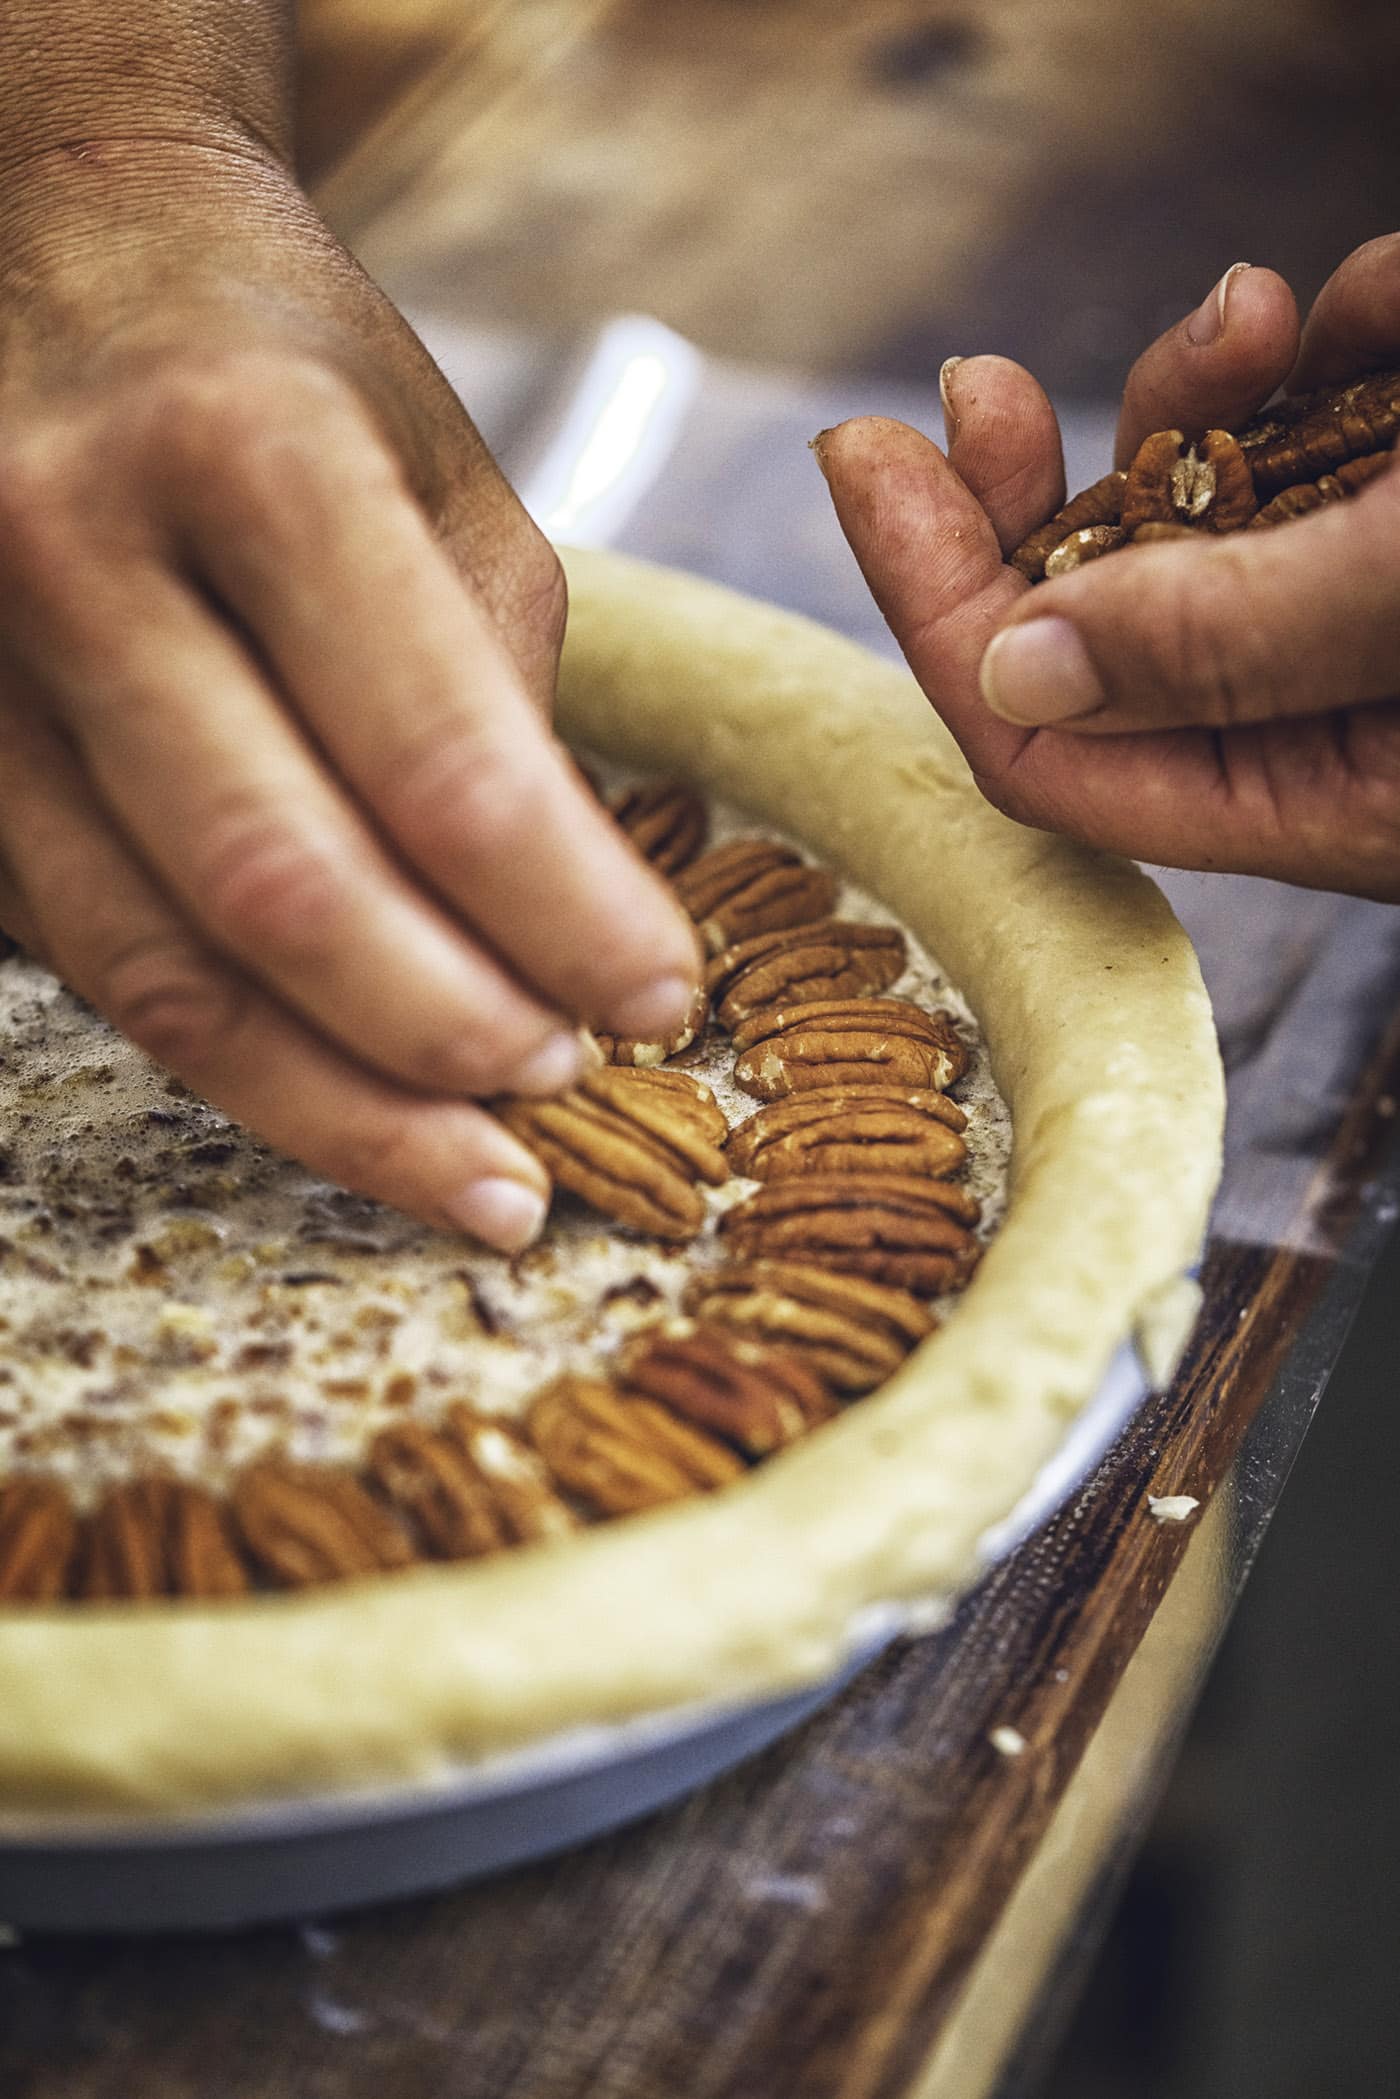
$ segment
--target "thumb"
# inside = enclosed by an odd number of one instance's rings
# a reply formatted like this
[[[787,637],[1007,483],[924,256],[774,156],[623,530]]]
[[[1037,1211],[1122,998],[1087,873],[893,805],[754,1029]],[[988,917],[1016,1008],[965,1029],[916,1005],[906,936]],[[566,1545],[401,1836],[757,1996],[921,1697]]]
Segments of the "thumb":
[[[1020,601],[982,657],[980,680],[989,709],[1008,722],[1113,734],[1194,725],[1217,729],[1322,713],[1393,696],[1400,688],[1400,475],[1392,465],[1359,495],[1280,527],[1130,549],[1033,591]]]

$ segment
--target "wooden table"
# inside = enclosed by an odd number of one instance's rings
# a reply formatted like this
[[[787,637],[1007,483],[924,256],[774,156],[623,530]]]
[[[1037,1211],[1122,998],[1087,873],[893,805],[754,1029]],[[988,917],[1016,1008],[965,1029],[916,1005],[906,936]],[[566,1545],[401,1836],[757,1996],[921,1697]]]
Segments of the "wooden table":
[[[0,2091],[6,2099],[711,2099],[1026,2099],[1116,1876],[1123,1870],[1337,1348],[1400,1186],[1390,1138],[1400,1080],[1396,921],[1378,908],[1177,877],[1168,886],[1203,952],[1231,1067],[1232,1135],[1225,1191],[1204,1268],[1207,1314],[1174,1387],[1134,1425],[1063,1513],[992,1576],[938,1636],[894,1649],[802,1732],[687,1804],[566,1859],[430,1902],[218,1943],[29,1943],[0,1953]],[[724,352],[773,361],[764,372],[712,363],[671,472],[633,516],[625,542],[795,603],[871,639],[873,621],[826,513],[799,438],[856,405],[919,413],[923,394],[841,380],[844,369],[922,370],[948,314],[1013,313],[1016,241],[1042,226],[1047,167],[1063,200],[1106,182],[1136,138],[1138,163],[1167,150],[1182,91],[1216,61],[1256,64],[1204,0],[1169,11],[1153,90],[1137,75],[1085,131],[1085,54],[1121,53],[1128,15],[1105,6],[738,5],[738,0],[320,0],[308,9],[308,150],[330,208],[397,293],[426,313],[470,395],[497,398],[506,455],[520,401],[499,383],[502,357],[537,375],[603,306],[644,303]],[[1161,289],[1140,270],[1074,368],[1092,392]],[[1303,64],[1302,5],[1274,10],[1273,76]],[[937,229],[904,204],[892,239],[877,206],[898,185],[949,204]],[[1341,240],[1314,215],[1287,236],[1314,276]],[[1160,273],[1177,307],[1236,249],[1221,252]],[[656,181],[621,183],[604,147],[620,125]],[[817,152],[824,129],[857,115],[856,167]],[[1202,1504],[1186,1524],[1154,1522],[1146,1497],[1180,1492]],[[1342,188],[1375,166],[1357,138],[1340,161]],[[990,148],[1017,110],[1036,122],[1000,159]],[[517,331],[502,344],[461,330],[485,319]],[[1338,94],[1372,91],[1337,59]],[[1026,1743],[1010,1756],[991,1737],[1010,1727]],[[992,229],[998,263],[973,261]]]

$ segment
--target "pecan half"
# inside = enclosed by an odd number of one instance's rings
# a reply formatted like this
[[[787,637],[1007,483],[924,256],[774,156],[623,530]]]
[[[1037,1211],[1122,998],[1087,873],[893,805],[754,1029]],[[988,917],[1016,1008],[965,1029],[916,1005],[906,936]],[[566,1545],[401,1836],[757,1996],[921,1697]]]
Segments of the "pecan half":
[[[1296,483],[1316,480],[1355,458],[1389,447],[1400,432],[1400,371],[1370,374],[1339,388],[1276,404],[1242,430],[1240,440],[1258,497],[1263,500]]]
[[[573,1513],[555,1493],[541,1460],[513,1427],[460,1406],[451,1410],[439,1430],[408,1422],[381,1431],[370,1446],[366,1467],[372,1479],[426,1541],[437,1558],[458,1559],[481,1556],[515,1545],[561,1536],[577,1527]]]
[[[1031,582],[1040,581],[1045,574],[1047,558],[1070,536],[1084,529],[1118,525],[1121,519],[1126,473],[1115,469],[1078,494],[1049,520],[1026,538],[1010,557],[1010,564]]]
[[[657,1067],[689,1046],[703,1027],[708,1016],[709,1002],[704,992],[700,992],[679,1029],[663,1040],[643,1041],[597,1033],[595,1040],[607,1063],[614,1066]]]
[[[885,990],[905,970],[908,946],[899,928],[827,918],[799,926],[765,932],[731,946],[712,960],[706,980],[720,1022],[731,1029],[765,1007],[865,996]]]
[[[684,870],[674,883],[678,897],[698,926],[711,952],[716,953],[756,933],[812,922],[829,914],[837,897],[837,879],[829,870],[807,864],[794,849],[762,839],[734,839],[711,849]]]
[[[556,1481],[595,1513],[606,1516],[635,1513],[725,1485],[743,1475],[745,1464],[727,1444],[679,1419],[652,1400],[625,1397],[602,1379],[563,1376],[542,1390],[533,1401],[526,1421],[527,1432]]]
[[[1340,465],[1335,472],[1320,476],[1317,480],[1287,486],[1262,507],[1251,521],[1250,528],[1269,527],[1292,520],[1331,503],[1353,496],[1393,465],[1396,456],[1392,449],[1361,455]]]
[[[967,1121],[961,1110],[935,1090],[880,1087],[821,1088],[792,1094],[765,1105],[732,1131],[725,1153],[734,1172],[764,1181],[812,1171],[927,1173],[939,1177],[958,1173],[967,1161],[967,1148],[960,1133]]]
[[[815,1262],[929,1296],[964,1286],[974,1270],[980,1249],[970,1229],[980,1215],[976,1200],[955,1184],[890,1175],[810,1175],[768,1182],[721,1218],[720,1230],[741,1255],[767,1255]]]
[[[736,1081],[746,1092],[765,1100],[813,1087],[895,1085],[942,1090],[956,1082],[967,1069],[968,1053],[947,1014],[928,1013],[908,1000],[880,999],[814,1002],[792,1009],[777,1007],[755,1014],[735,1029]]]
[[[728,1127],[709,1090],[686,1074],[649,1070],[606,1069],[589,1075],[572,1090],[551,1100],[509,1100],[495,1104],[500,1119],[535,1152],[557,1183],[616,1221],[667,1239],[690,1239],[702,1228],[705,1212],[697,1181],[721,1185],[729,1173],[719,1146]]]
[[[1073,572],[1080,567],[1120,548],[1127,543],[1127,534],[1121,525],[1100,525],[1080,529],[1061,541],[1046,558],[1043,570],[1044,577],[1048,580]]]
[[[50,1602],[62,1597],[66,1590],[78,1536],[77,1520],[69,1496],[59,1482],[39,1476],[17,1475],[0,1483],[0,1602]]]
[[[232,1514],[244,1547],[265,1574],[284,1586],[302,1586],[407,1567],[416,1556],[400,1523],[345,1469],[269,1458],[250,1465],[235,1479],[230,1496]]]
[[[109,1489],[84,1523],[77,1593],[89,1600],[145,1600],[167,1596],[208,1599],[246,1595],[252,1583],[236,1545],[224,1505],[203,1487],[170,1476],[154,1474],[131,1479]]]
[[[643,855],[664,875],[674,876],[694,859],[706,841],[709,825],[708,810],[702,797],[686,783],[660,780],[623,789],[610,798],[609,806],[614,817]]]
[[[1219,534],[1244,527],[1258,507],[1250,467],[1236,438],[1227,431],[1209,429],[1197,443],[1188,445],[1180,430],[1155,431],[1143,441],[1128,471],[1121,520],[1123,531],[1130,536],[1147,523],[1174,523]]]
[[[682,1299],[686,1310],[705,1322],[723,1325],[799,1354],[832,1391],[847,1399],[865,1394],[884,1382],[918,1344],[938,1328],[933,1315],[908,1291],[854,1275],[835,1273],[802,1262],[760,1259],[735,1261],[714,1272],[695,1276]]]
[[[835,1412],[821,1381],[795,1354],[763,1342],[684,1321],[673,1321],[638,1333],[622,1350],[616,1378],[625,1395],[656,1401],[690,1423],[736,1445],[748,1458],[761,1458],[799,1438]]]

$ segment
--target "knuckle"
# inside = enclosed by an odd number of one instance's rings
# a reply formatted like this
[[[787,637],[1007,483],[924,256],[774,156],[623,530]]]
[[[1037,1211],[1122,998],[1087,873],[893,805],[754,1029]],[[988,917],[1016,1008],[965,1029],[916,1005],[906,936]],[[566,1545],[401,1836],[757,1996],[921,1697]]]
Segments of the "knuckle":
[[[501,741],[461,722],[447,722],[421,734],[390,769],[380,804],[388,823],[418,851],[441,865],[459,864],[466,856],[477,862],[499,856],[528,832],[533,797],[528,766]]]
[[[197,882],[201,911],[214,931],[236,949],[273,950],[296,957],[320,956],[339,926],[345,903],[345,879],[336,856],[327,846],[300,833],[276,814],[257,810],[234,812],[212,825]]]
[[[0,572],[23,584],[48,581],[54,563],[56,546],[64,530],[68,510],[63,470],[54,445],[42,434],[0,430]]]
[[[183,936],[173,933],[145,938],[114,948],[96,966],[95,1001],[119,1030],[161,1064],[192,1076],[212,1066],[237,1024],[239,1002],[235,980]]]
[[[328,418],[363,417],[349,383],[315,361],[281,352],[244,349],[177,364],[162,374],[153,400],[159,443],[191,472],[228,475],[280,487],[318,443]]]

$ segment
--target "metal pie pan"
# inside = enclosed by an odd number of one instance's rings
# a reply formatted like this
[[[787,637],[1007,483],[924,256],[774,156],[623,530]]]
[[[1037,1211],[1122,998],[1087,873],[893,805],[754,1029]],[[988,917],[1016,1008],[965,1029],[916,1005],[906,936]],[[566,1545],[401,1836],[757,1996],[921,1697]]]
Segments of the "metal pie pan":
[[[422,1894],[550,1856],[630,1823],[696,1790],[792,1730],[837,1695],[899,1631],[935,1622],[939,1613],[894,1607],[866,1612],[851,1630],[848,1658],[837,1673],[796,1693],[737,1707],[694,1706],[612,1728],[580,1731],[466,1770],[435,1787],[263,1802],[215,1816],[160,1822],[103,1822],[91,1817],[0,1822],[0,1922],[22,1931],[135,1933],[227,1930]],[[1122,1347],[1093,1400],[1082,1410],[1019,1504],[980,1541],[983,1567],[1003,1559],[1052,1514],[1093,1469],[1146,1396],[1149,1385],[1133,1349]]]

